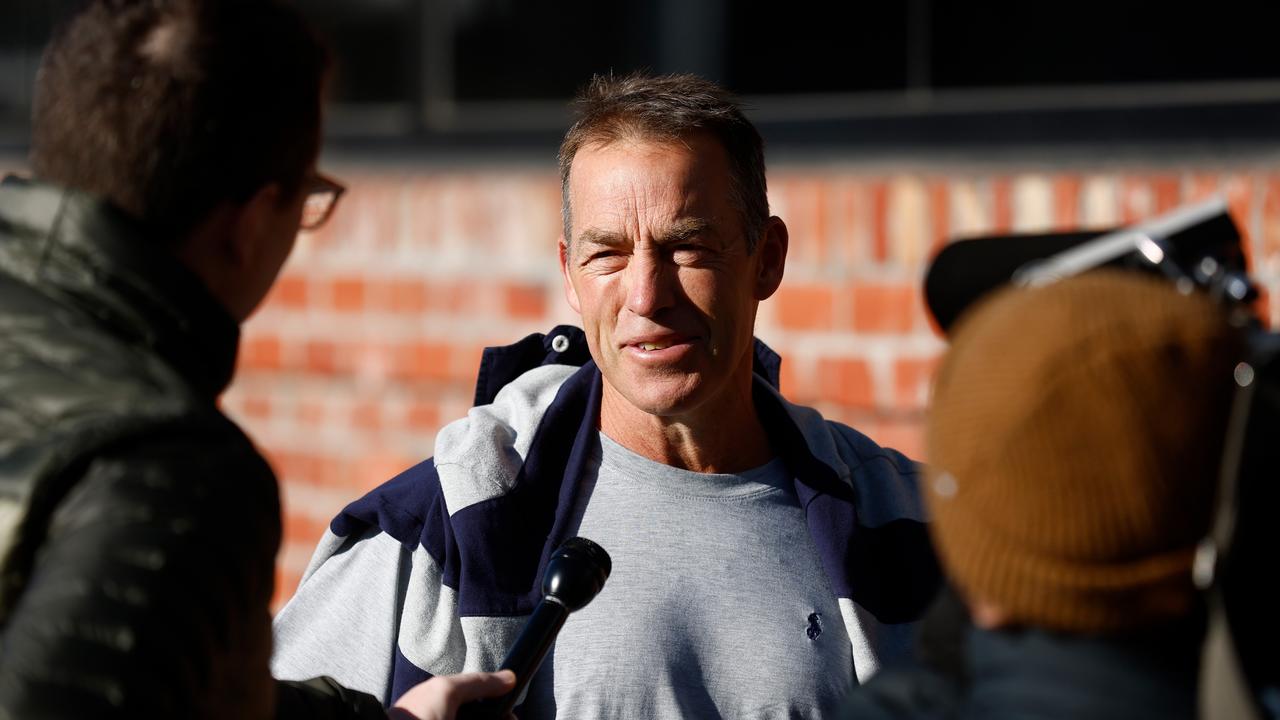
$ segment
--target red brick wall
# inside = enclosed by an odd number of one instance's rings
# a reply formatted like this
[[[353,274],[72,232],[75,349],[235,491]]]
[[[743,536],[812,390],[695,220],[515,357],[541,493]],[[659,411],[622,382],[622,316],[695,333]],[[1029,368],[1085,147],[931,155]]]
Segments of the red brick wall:
[[[480,349],[575,319],[563,298],[554,253],[559,224],[557,183],[552,169],[417,170],[335,167],[352,189],[327,229],[301,239],[268,303],[246,326],[239,376],[223,403],[267,452],[282,479],[287,533],[279,564],[278,601],[289,597],[321,531],[338,508],[431,452],[437,429],[469,408]],[[792,230],[787,274],[778,296],[762,305],[757,334],[783,355],[783,392],[914,456],[921,455],[920,426],[932,372],[943,346],[926,320],[919,288],[926,261],[948,237],[986,232],[1100,226],[1135,220],[1213,192],[1226,192],[1238,222],[1247,229],[1255,273],[1272,289],[1280,278],[1280,173],[1245,166],[1101,169],[1074,171],[956,169],[880,172],[873,168],[783,166],[770,172],[771,204]]]

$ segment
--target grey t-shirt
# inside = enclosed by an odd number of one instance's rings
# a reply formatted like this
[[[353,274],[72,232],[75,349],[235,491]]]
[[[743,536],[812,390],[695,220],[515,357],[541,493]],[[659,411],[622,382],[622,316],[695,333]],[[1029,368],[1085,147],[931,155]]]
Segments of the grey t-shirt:
[[[593,603],[570,617],[532,687],[521,720],[550,717],[543,709],[553,708],[559,718],[815,718],[831,714],[854,683],[851,647],[837,603],[820,564],[789,475],[781,459],[741,474],[702,474],[676,469],[641,457],[601,434],[600,446],[587,471],[595,470],[595,486],[581,512],[579,535],[597,541],[612,555],[612,575]]]

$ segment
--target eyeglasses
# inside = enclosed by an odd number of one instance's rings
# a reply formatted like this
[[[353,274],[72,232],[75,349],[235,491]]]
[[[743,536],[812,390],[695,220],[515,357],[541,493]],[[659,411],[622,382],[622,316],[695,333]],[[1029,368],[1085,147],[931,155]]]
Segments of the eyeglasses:
[[[298,229],[305,231],[315,230],[324,224],[331,216],[341,196],[345,193],[346,189],[343,185],[334,180],[319,174],[315,174],[311,177],[305,190],[306,196],[302,214]]]

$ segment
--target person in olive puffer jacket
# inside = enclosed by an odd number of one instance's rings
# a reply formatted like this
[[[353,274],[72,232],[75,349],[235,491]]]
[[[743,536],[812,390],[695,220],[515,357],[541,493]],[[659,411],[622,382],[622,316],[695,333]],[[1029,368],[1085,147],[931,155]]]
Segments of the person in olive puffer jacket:
[[[295,10],[275,0],[95,0],[50,44],[39,73],[30,161],[36,180],[6,178],[0,185],[0,718],[142,718],[387,717],[379,701],[325,679],[279,685],[270,677],[271,631],[269,611],[281,525],[276,478],[253,444],[216,406],[234,371],[240,324],[260,303],[292,248],[296,232],[324,222],[343,189],[316,172],[326,54]],[[508,688],[506,674],[437,680],[398,716],[431,717],[442,696],[451,703]]]

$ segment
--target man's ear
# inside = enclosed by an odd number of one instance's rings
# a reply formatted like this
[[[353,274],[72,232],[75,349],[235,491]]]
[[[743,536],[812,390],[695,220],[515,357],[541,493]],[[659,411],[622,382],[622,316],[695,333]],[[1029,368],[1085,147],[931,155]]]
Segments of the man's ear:
[[[571,250],[562,234],[558,241],[558,252],[560,268],[562,273],[563,287],[567,302],[575,312],[581,314],[580,305],[577,293],[571,279],[570,272]]]
[[[789,234],[785,224],[778,216],[771,216],[766,222],[764,230],[755,249],[757,257],[755,281],[755,299],[760,302],[770,297],[778,288],[783,278],[789,241]]]
[[[271,183],[259,188],[248,201],[234,208],[235,217],[231,233],[229,233],[227,249],[230,260],[235,268],[243,269],[254,267],[260,254],[265,248],[265,236],[269,232],[272,221],[280,211],[281,189],[277,183]]]

